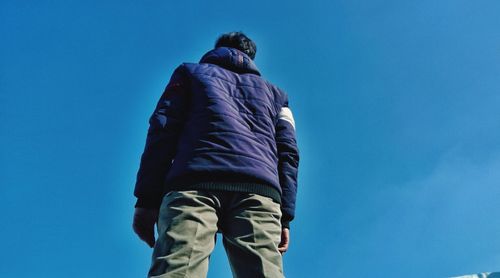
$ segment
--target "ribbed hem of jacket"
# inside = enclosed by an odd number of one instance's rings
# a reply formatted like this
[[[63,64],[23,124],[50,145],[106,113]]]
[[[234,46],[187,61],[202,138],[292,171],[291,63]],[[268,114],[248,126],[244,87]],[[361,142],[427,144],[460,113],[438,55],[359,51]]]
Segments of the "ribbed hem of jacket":
[[[173,186],[169,186],[165,193],[176,190],[210,190],[223,191],[238,192],[253,193],[267,197],[271,198],[274,201],[281,204],[281,196],[279,192],[273,187],[269,185],[261,184],[257,183],[233,182],[201,182],[197,183],[187,184],[182,184]],[[159,197],[149,198],[144,197],[138,198],[135,207],[151,208],[158,208],[161,203],[162,196]]]
[[[281,204],[281,196],[280,192],[273,187],[269,185],[261,184],[257,183],[237,182],[201,182],[197,183],[171,186],[170,185],[169,190],[206,190],[225,191],[236,192],[253,193],[267,197],[271,198],[274,201]]]

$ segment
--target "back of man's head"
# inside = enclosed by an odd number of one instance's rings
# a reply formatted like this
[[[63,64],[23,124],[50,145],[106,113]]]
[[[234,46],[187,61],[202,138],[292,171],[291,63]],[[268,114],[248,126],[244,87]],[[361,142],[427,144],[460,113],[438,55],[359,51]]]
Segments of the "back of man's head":
[[[215,48],[220,47],[229,47],[237,49],[245,53],[253,60],[255,57],[257,49],[256,44],[242,32],[229,32],[231,33],[222,34],[217,40],[215,44]]]

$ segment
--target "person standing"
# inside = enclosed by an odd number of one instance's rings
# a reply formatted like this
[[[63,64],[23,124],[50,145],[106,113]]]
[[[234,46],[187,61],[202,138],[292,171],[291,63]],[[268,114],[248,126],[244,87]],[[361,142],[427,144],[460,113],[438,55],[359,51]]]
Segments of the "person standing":
[[[133,222],[133,229],[141,239],[154,249],[148,277],[207,277],[209,258],[215,246],[216,233],[221,233],[234,277],[283,277],[282,254],[288,250],[290,238],[290,222],[294,220],[299,159],[293,115],[288,105],[288,96],[284,91],[262,78],[260,72],[253,61],[257,50],[255,43],[241,32],[231,32],[220,36],[216,41],[215,48],[206,53],[198,63],[183,63],[175,70],[150,119],[146,142],[137,176],[134,194],[137,198]],[[157,224],[158,240],[155,239],[154,225]]]

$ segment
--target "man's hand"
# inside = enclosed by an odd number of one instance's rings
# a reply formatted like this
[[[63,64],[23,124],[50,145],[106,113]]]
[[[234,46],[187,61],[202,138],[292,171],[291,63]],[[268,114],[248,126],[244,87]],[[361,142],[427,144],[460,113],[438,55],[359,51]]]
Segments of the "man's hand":
[[[134,232],[138,235],[140,239],[147,243],[151,248],[155,245],[155,237],[154,226],[158,219],[159,211],[158,209],[136,208],[135,209],[133,220],[133,228]]]
[[[288,249],[290,240],[290,232],[288,228],[283,228],[281,234],[281,241],[279,245],[278,244],[278,249],[281,254],[285,253]]]

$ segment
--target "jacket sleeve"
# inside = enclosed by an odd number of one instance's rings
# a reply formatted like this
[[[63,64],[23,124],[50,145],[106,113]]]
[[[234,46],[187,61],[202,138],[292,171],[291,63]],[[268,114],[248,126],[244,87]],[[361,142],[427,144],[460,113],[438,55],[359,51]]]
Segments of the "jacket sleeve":
[[[177,142],[185,120],[188,100],[188,83],[183,66],[179,66],[174,72],[167,86],[158,102],[154,111],[149,120],[149,127],[144,151],[142,155],[135,186],[134,194],[138,199],[135,206],[145,208],[159,208],[163,196],[164,182],[166,175],[170,168],[176,152]]]
[[[279,112],[276,127],[276,139],[278,154],[278,168],[280,184],[282,191],[282,203],[281,207],[282,213],[282,226],[288,228],[290,227],[289,223],[294,219],[295,213],[295,207],[297,188],[297,182],[299,159],[299,153],[296,140],[295,123],[292,113],[288,105],[288,101],[285,94],[285,100]]]

